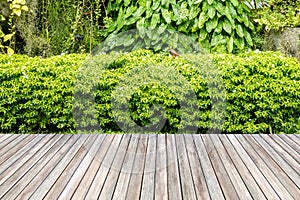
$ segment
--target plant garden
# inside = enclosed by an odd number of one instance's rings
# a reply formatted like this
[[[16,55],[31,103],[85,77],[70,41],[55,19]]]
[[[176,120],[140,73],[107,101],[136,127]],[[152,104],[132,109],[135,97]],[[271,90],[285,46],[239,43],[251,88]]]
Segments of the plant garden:
[[[79,127],[92,132],[97,129],[97,123],[105,133],[120,133],[124,132],[117,120],[122,118],[122,124],[129,124],[131,120],[140,127],[146,127],[154,121],[165,119],[165,124],[158,132],[165,133],[177,133],[184,123],[197,128],[197,133],[206,133],[210,130],[220,129],[223,133],[293,133],[300,132],[300,11],[300,1],[272,0],[161,0],[79,0],[75,1],[65,0],[60,1],[48,0],[0,0],[0,133],[77,133]],[[195,95],[197,102],[186,102],[188,107],[195,103],[197,112],[184,117],[181,102],[180,90],[188,91],[179,80],[171,83],[171,78],[165,78],[165,85],[147,81],[141,77],[148,77],[148,72],[141,69],[155,69],[155,65],[166,71],[171,70],[185,79]],[[130,117],[125,119],[118,111],[123,109],[123,103],[118,104],[120,109],[113,109],[115,90],[123,83],[129,83],[140,78],[142,83],[132,92],[127,104]],[[175,50],[181,55],[176,57],[169,54],[170,48]],[[126,80],[131,72],[135,72],[139,76]],[[102,73],[88,84],[96,71]],[[225,105],[224,109],[214,112],[215,107]],[[216,79],[211,79],[210,69],[216,75]],[[180,85],[168,88],[168,84]],[[91,97],[92,102],[83,102]],[[89,103],[93,110],[88,111]],[[83,99],[76,100],[77,95]],[[211,67],[205,69],[206,64]],[[158,74],[165,73],[158,70]]]

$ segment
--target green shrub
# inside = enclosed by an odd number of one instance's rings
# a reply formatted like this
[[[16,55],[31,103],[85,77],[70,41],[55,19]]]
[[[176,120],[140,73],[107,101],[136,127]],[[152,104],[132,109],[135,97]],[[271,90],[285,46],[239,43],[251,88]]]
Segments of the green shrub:
[[[10,57],[0,54],[0,132],[14,132],[19,133],[42,132],[50,132],[69,131],[74,130],[74,123],[71,112],[72,106],[72,98],[74,77],[77,70],[85,57],[84,55],[71,55],[60,57],[53,57],[48,59],[32,58],[25,56],[15,55]]]
[[[219,54],[209,56],[204,54],[201,59],[208,62],[212,60],[214,64],[221,73],[226,91],[227,111],[223,129],[223,133],[293,133],[297,132],[300,109],[300,65],[296,59],[285,57],[279,53],[269,52],[261,53],[256,51],[237,55]],[[11,57],[0,55],[0,132],[15,132],[19,133],[42,132],[75,132],[75,125],[72,108],[76,110],[80,102],[72,103],[75,77],[81,77],[78,68],[86,57],[85,55],[71,55],[46,59],[32,58],[16,55]],[[204,72],[196,70],[191,62],[184,59],[184,56],[175,59],[165,54],[155,54],[150,51],[141,50],[127,54],[115,59],[111,65],[107,66],[96,83],[95,101],[96,115],[102,128],[107,132],[115,132],[120,131],[112,114],[111,105],[112,92],[120,82],[120,78],[126,74],[150,64],[171,67],[185,77],[190,84],[198,98],[198,105],[200,112],[198,126],[201,133],[210,128],[216,128],[217,123],[211,123],[211,114],[212,104]],[[160,110],[154,105],[162,104],[166,114],[167,123],[161,132],[176,133],[180,127],[181,115],[179,103],[180,99],[175,91],[154,82],[142,84],[131,96],[129,108],[131,113],[131,117],[138,125],[147,125],[155,112]],[[93,61],[106,60],[106,55],[97,55],[86,61]],[[82,118],[91,113],[83,113]]]
[[[258,29],[262,29],[266,31],[275,30],[281,30],[287,27],[299,27],[300,25],[300,0],[291,1],[283,0],[271,0],[267,1],[268,6],[264,6],[263,8],[257,10],[255,13],[254,21],[258,23],[259,26],[262,26]]]

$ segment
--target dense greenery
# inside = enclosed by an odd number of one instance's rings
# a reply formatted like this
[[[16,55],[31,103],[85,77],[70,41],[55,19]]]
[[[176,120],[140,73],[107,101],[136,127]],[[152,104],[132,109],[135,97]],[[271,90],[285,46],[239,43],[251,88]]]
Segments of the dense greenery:
[[[155,43],[157,49],[161,49],[163,45],[175,47],[181,41],[172,41],[174,37],[172,31],[178,31],[191,37],[198,42],[206,49],[216,52],[235,52],[238,50],[243,50],[253,46],[253,43],[251,35],[254,31],[254,27],[248,16],[250,11],[244,3],[237,0],[228,0],[224,1],[214,0],[158,0],[140,1],[121,0],[117,1],[109,1],[107,8],[107,12],[111,18],[111,23],[107,25],[107,34],[116,33],[138,28],[138,33],[129,38],[119,45],[127,44],[133,38],[139,37],[146,43]]]
[[[206,55],[202,56],[203,61],[212,59],[213,63],[221,72],[226,91],[227,111],[223,131],[227,133],[295,133],[297,129],[297,121],[300,115],[300,65],[296,59],[285,57],[278,53],[271,52],[261,53],[256,51],[237,55],[223,54]],[[75,125],[72,110],[73,105],[72,100],[76,74],[87,55],[70,55],[53,57],[48,59],[32,58],[16,55],[12,56],[0,55],[0,132],[19,133],[42,132],[75,132]],[[124,74],[143,66],[148,63],[153,64],[158,63],[163,66],[169,66],[184,76],[189,82],[198,97],[198,104],[200,112],[198,127],[200,132],[205,131],[212,126],[211,119],[211,99],[207,90],[207,80],[183,56],[175,59],[163,53],[157,54],[143,50],[127,54],[118,58],[105,70],[97,83],[95,95],[97,115],[102,128],[109,132],[119,130],[114,121],[111,111],[111,94],[114,88]],[[177,130],[180,120],[180,112],[177,95],[165,87],[149,83],[140,87],[134,92],[130,101],[131,116],[138,124],[145,125],[149,122],[149,118],[154,110],[149,109],[154,104],[161,103],[166,111],[167,123],[163,130],[171,133]],[[97,55],[91,59],[97,61],[102,55]]]
[[[260,26],[256,27],[259,29],[262,29],[267,31],[272,30],[280,30],[286,27],[299,27],[300,25],[300,0],[296,0],[292,1],[288,0],[268,0],[266,5],[261,7],[262,8],[257,9],[256,14],[254,21],[256,21]]]

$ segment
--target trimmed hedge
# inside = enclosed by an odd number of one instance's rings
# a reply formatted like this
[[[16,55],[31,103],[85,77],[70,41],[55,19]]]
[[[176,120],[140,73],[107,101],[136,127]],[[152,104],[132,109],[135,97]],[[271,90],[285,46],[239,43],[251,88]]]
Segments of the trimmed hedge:
[[[281,53],[267,52],[250,52],[237,55],[219,54],[209,55],[203,55],[201,60],[212,61],[222,75],[226,93],[227,112],[223,128],[223,133],[297,133],[297,121],[300,115],[300,64],[296,59],[285,57]],[[74,83],[78,69],[82,64],[87,55],[70,55],[53,57],[48,59],[31,58],[15,55],[11,57],[0,54],[0,132],[10,133],[65,132],[75,132],[75,124],[72,112],[73,103],[72,103]],[[111,93],[120,80],[122,76],[131,71],[148,64],[156,64],[172,67],[187,79],[198,98],[198,105],[200,112],[198,126],[201,133],[210,128],[215,128],[215,124],[211,123],[211,108],[212,104],[203,73],[196,70],[193,65],[182,57],[175,59],[163,53],[155,54],[150,51],[140,50],[117,58],[103,73],[97,84],[97,90],[95,94],[97,117],[102,128],[107,132],[115,132],[120,131],[113,117],[111,110]],[[151,116],[156,110],[150,108],[156,104],[162,104],[166,112],[167,123],[161,132],[176,133],[180,125],[180,108],[175,93],[168,88],[155,83],[148,83],[138,88],[131,97],[129,107],[132,119],[138,124],[147,125],[150,121]],[[104,55],[99,55],[92,58],[96,61]]]
[[[73,84],[75,75],[78,68],[82,63],[87,55],[74,55],[58,56],[47,59],[41,59],[37,57],[31,58],[26,56],[14,55],[10,57],[5,55],[0,54],[0,132],[5,132],[9,133],[13,132],[20,133],[43,132],[68,132],[74,130],[74,121],[72,115],[72,106]]]

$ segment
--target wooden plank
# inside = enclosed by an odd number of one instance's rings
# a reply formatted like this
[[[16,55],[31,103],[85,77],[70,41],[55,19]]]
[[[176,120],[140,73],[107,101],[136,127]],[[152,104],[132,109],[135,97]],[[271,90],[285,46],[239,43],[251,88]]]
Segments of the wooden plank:
[[[246,186],[247,188],[250,192],[253,199],[260,200],[266,199],[266,197],[264,195],[264,194],[258,185],[256,181],[253,177],[245,164],[241,159],[239,155],[230,142],[226,136],[227,135],[220,134],[218,135],[217,135],[226,150],[232,161],[236,167]]]
[[[276,142],[284,149],[285,149],[286,153],[287,151],[289,155],[293,157],[295,161],[299,164],[300,162],[300,154],[298,153],[290,146],[279,137],[275,135],[273,135],[273,134],[269,136]]]
[[[105,135],[104,141],[102,142],[100,147],[96,155],[85,174],[80,183],[76,189],[75,193],[72,195],[72,199],[76,199],[76,200],[80,199],[84,199],[88,191],[90,186],[92,183],[101,164],[102,163],[105,156],[106,155],[109,148],[114,137],[112,136],[114,135]]]
[[[5,168],[4,168],[2,164],[8,159],[11,158],[11,160],[13,155],[19,156],[18,155],[16,152],[22,152],[22,150],[20,151],[30,140],[35,138],[35,136],[33,135],[21,135],[6,145],[0,152],[0,173],[7,169]]]
[[[287,161],[282,158],[278,152],[274,150],[270,144],[265,141],[260,135],[252,135],[252,136],[266,151],[272,158],[274,161],[278,163],[278,164],[281,168],[289,177],[297,186],[299,189],[300,187],[300,179],[299,175],[290,165]]]
[[[277,137],[279,137],[291,147],[298,155],[299,157],[300,153],[300,139],[297,144],[292,138],[287,136],[288,135],[277,135]]]
[[[184,141],[183,134],[177,134],[176,133],[175,138],[177,149],[178,160],[179,166],[179,171],[181,183],[182,195],[184,199],[196,199],[195,189],[194,186],[192,177],[191,172],[189,161],[187,156],[186,147]]]
[[[134,134],[131,138],[128,149],[126,153],[125,159],[120,173],[116,187],[114,192],[113,199],[117,200],[126,198],[126,193],[129,183],[130,179],[130,175],[131,175],[135,157],[136,153],[137,155],[137,150],[139,138],[135,135]]]
[[[85,198],[90,200],[97,199],[100,194],[101,191],[104,184],[109,171],[112,163],[120,146],[120,142],[123,136],[124,135],[119,134],[115,134],[117,135],[114,135],[114,138],[107,152],[99,169],[93,181]]]
[[[300,197],[300,193],[299,189],[293,182],[285,173],[280,166],[281,165],[277,163],[272,159],[272,155],[270,156],[260,144],[252,137],[248,136],[247,138],[247,142],[251,145],[254,151],[260,156],[262,160],[269,168],[282,184],[290,195],[291,195],[291,197],[295,199],[299,199]],[[289,195],[286,196],[286,197],[287,198]]]
[[[46,152],[60,139],[62,135],[58,135],[54,137],[53,136],[55,135],[51,135],[44,137],[41,141],[26,153],[16,162],[12,165],[11,164],[10,168],[0,175],[0,180],[1,183],[6,182],[0,186],[0,197],[6,193],[25,173],[42,157],[43,157]]]
[[[224,195],[226,199],[239,199],[238,195],[234,187],[223,164],[222,163],[220,158],[216,150],[208,136],[209,135],[202,135],[202,138],[207,151],[211,162],[218,179],[220,185]]]
[[[176,146],[175,137],[173,133],[172,135],[168,135],[167,140],[167,157],[168,167],[167,171],[168,179],[168,193],[169,199],[176,200],[182,199],[182,194],[181,187],[179,170],[178,163],[177,149]]]
[[[43,198],[46,199],[54,199],[52,200],[58,199],[58,198],[71,178],[73,174],[76,170],[80,164],[82,160],[88,153],[91,147],[94,143],[97,136],[97,135],[94,134],[89,136],[89,137],[84,144],[77,152],[72,159],[57,178],[54,185],[49,189]]]
[[[300,169],[300,167],[298,162],[287,152],[277,143],[267,135],[261,135],[261,136],[277,153],[295,170],[299,175]]]
[[[120,146],[117,152],[114,160],[111,167],[106,179],[103,187],[99,197],[98,199],[111,199],[113,195],[114,190],[117,183],[120,172],[121,169],[125,158],[126,152],[128,148],[131,135],[125,134],[124,134],[121,141]]]
[[[246,140],[245,138],[251,137],[252,136],[240,135],[235,135],[235,136],[239,141],[241,143],[245,150],[261,172],[266,178],[276,192],[278,196],[282,199],[293,199],[293,198],[272,171],[266,163],[261,159],[262,158],[258,155],[264,153],[260,151],[258,154],[255,150],[256,150],[263,148],[258,145],[257,145],[256,149],[254,150],[251,146]]]
[[[192,177],[193,179],[196,196],[197,199],[210,199],[208,188],[206,184],[202,167],[200,161],[199,163],[199,158],[196,151],[195,146],[192,135],[190,134],[185,134],[184,136],[186,147],[188,157],[191,168]]]
[[[148,135],[143,136],[145,135],[138,134],[139,140],[138,147],[136,153],[132,170],[129,183],[126,194],[126,199],[139,199],[140,197],[140,193],[142,186],[145,161],[146,154],[147,150],[148,139]]]
[[[96,155],[97,151],[98,152],[101,145],[105,137],[104,135],[97,135],[97,137],[91,148],[88,152],[88,153],[84,158],[80,164],[77,169],[73,174],[71,178],[66,186],[58,198],[59,199],[71,199],[76,190],[76,189],[80,183],[80,182],[84,176],[84,175],[88,169]]]
[[[207,185],[208,186],[209,192],[211,199],[224,199],[224,197],[222,191],[215,173],[209,158],[208,153],[207,153],[203,142],[201,138],[201,135],[193,135],[194,140],[195,144],[198,154],[199,160],[201,164]]]
[[[6,146],[5,145],[5,142],[4,141],[8,139],[8,138],[14,136],[12,135],[17,135],[15,134],[0,134],[0,150],[4,147],[2,145]]]
[[[15,199],[21,191],[25,189],[26,186],[27,188],[30,182],[36,175],[49,161],[55,155],[57,151],[59,151],[68,139],[70,138],[69,135],[64,135],[57,143],[52,146],[50,150],[46,152],[44,156],[39,160],[37,160],[35,164],[26,172],[26,174],[18,176],[18,173],[14,174],[11,178],[14,179],[18,179],[18,182],[14,184],[12,188],[3,196],[3,199]],[[59,154],[55,156],[59,157]]]
[[[234,135],[226,135],[229,140],[234,147],[236,151],[239,155],[242,160],[247,167],[250,172],[261,189],[266,197],[269,199],[269,198],[280,199],[277,194],[274,190],[271,185],[261,172],[256,165],[255,161],[252,160],[247,153],[243,147],[235,137]]]
[[[155,169],[156,163],[156,157],[157,139],[157,135],[153,134],[152,134],[150,135],[149,135],[147,152],[146,155],[146,156],[143,181],[141,195],[141,199],[145,199],[143,200],[150,199],[154,199],[155,181],[155,175],[156,167]]]
[[[57,176],[59,176],[60,172],[64,169],[64,167],[72,158],[84,142],[83,137],[85,140],[87,136],[83,136],[75,135],[68,142],[69,144],[65,147],[64,145],[62,150],[61,150],[54,156],[52,158],[44,167],[39,173],[36,173],[36,175],[27,186],[15,199],[27,199],[32,197],[33,193],[35,193],[35,196],[41,194],[41,196],[44,196],[43,193],[48,191],[51,187],[55,181]],[[39,187],[42,183],[44,187]],[[70,148],[70,142],[72,146]]]
[[[286,137],[290,138],[295,144],[299,144],[300,143],[300,134],[286,134]],[[297,137],[298,135],[299,137]]]
[[[17,161],[29,150],[37,144],[44,136],[44,135],[31,136],[31,135],[23,139],[26,140],[26,141],[24,145],[17,145],[16,148],[14,147],[10,150],[14,150],[8,152],[3,156],[5,161],[1,163],[0,164],[0,174],[2,174],[6,171],[7,171],[10,166],[11,166]],[[9,156],[10,157],[6,158],[8,154]],[[0,184],[2,184],[2,181],[0,181]],[[28,139],[28,140],[25,139],[29,138]],[[21,141],[20,143],[22,143]]]
[[[60,176],[67,167],[74,157],[74,156],[78,155],[78,152],[80,152],[84,151],[84,146],[88,145],[89,139],[92,135],[81,135],[81,136],[78,141],[80,142],[79,144],[75,144],[74,146],[75,148],[70,150],[62,159],[53,169],[49,175],[47,177],[39,186],[30,197],[30,199],[40,199],[44,198],[59,178]],[[50,199],[52,199],[51,196]]]
[[[227,152],[225,148],[219,139],[217,135],[214,134],[210,134],[211,143],[213,144],[218,154],[220,159],[219,162],[222,162],[225,169],[233,185],[233,186],[237,192],[239,199],[250,199],[252,198],[244,182],[235,166]]]
[[[160,134],[158,135],[157,136],[157,140],[156,159],[156,165],[155,184],[155,191],[154,198],[157,199],[168,199],[168,188],[167,169],[167,154],[166,135],[164,134]]]
[[[8,136],[5,140],[1,141],[0,146],[0,155],[4,154],[5,152],[6,151],[10,149],[10,147],[6,148],[6,144],[7,145],[11,142],[15,140],[16,138],[20,136],[21,135],[15,134],[8,134],[9,138]],[[3,135],[5,135],[4,133]],[[4,148],[4,152],[3,150]]]
[[[56,154],[62,147],[70,137],[69,135],[64,135],[57,143],[53,145],[49,151],[45,153],[45,155],[32,166],[25,174],[19,177],[14,174],[14,178],[20,180],[15,184],[14,184],[12,188],[2,197],[5,199],[15,199],[18,195],[19,193],[25,189],[25,187],[28,187],[30,182],[36,175],[40,170],[44,168],[44,167],[52,158],[55,154],[58,158],[60,154],[56,155]]]

